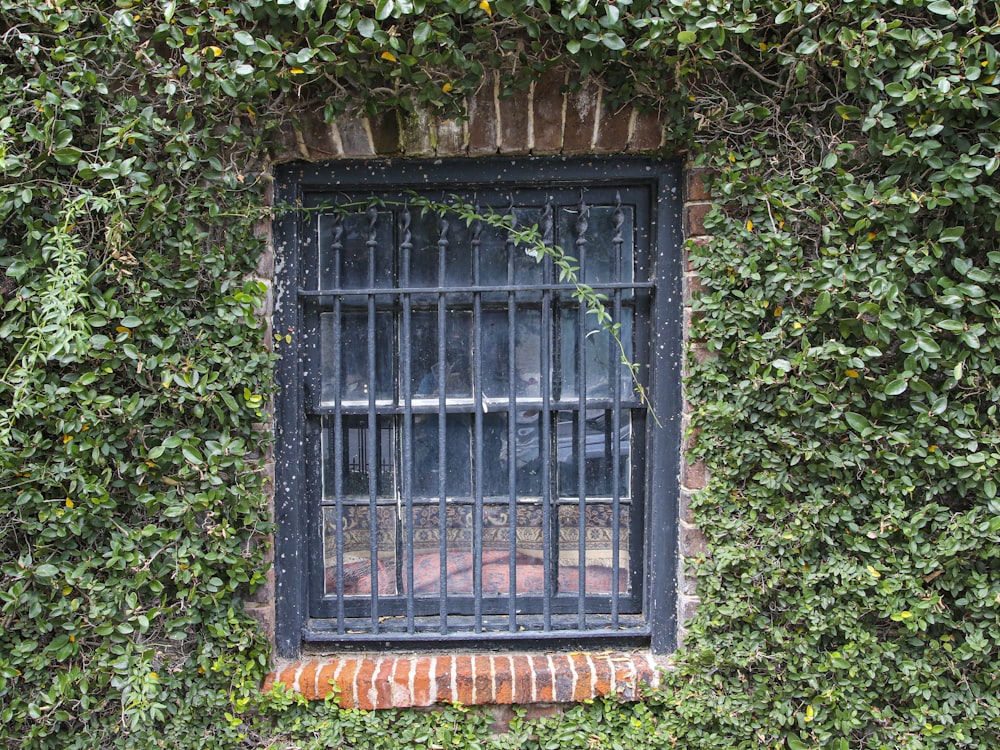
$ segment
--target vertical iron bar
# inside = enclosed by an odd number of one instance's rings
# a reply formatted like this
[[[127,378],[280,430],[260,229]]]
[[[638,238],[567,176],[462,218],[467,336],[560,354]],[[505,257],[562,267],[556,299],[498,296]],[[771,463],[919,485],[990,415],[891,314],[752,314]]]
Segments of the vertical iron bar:
[[[367,294],[367,345],[368,425],[366,434],[369,504],[371,603],[371,624],[373,633],[379,633],[379,607],[378,510],[378,458],[377,454],[378,420],[375,401],[377,388],[376,375],[376,302],[374,292]],[[371,291],[375,286],[375,259],[377,244],[377,232],[378,210],[374,204],[370,204],[366,212],[368,224],[368,237],[366,244],[368,251],[368,286]]]
[[[558,564],[558,554],[552,531],[552,499],[551,392],[550,379],[543,377],[551,361],[552,319],[552,293],[548,286],[554,282],[551,255],[546,257],[543,271],[543,284],[547,286],[542,293],[541,320],[541,380],[542,409],[540,415],[540,433],[539,440],[542,453],[542,515],[543,549],[543,631],[548,632],[552,630],[552,599],[555,593],[559,573],[555,568]],[[544,245],[551,248],[553,244],[553,208],[551,196],[547,201],[542,217],[541,232]],[[558,380],[554,373],[552,380]]]
[[[577,447],[576,462],[578,493],[578,544],[577,557],[578,561],[577,624],[580,630],[585,630],[586,600],[586,453],[587,449],[586,440],[586,401],[587,381],[585,340],[587,311],[585,303],[579,302],[577,309],[577,332],[575,343],[578,413],[575,422]],[[584,199],[584,192],[581,188],[577,219],[575,223],[575,250],[578,266],[579,280],[586,281],[586,261],[587,243],[586,234],[589,224],[589,208]]]
[[[613,629],[619,628],[620,589],[621,483],[621,416],[622,385],[620,353],[616,351],[616,343],[613,337],[609,336],[609,375],[612,379],[611,443],[612,465],[612,540],[611,625]],[[612,242],[614,269],[613,278],[614,282],[621,282],[623,273],[622,258],[623,237],[622,228],[624,220],[621,204],[620,192],[616,192],[616,206],[613,214],[614,230]],[[620,325],[622,318],[622,292],[617,287],[613,293],[613,307],[614,323]],[[620,337],[622,329],[618,328]]]
[[[509,213],[511,228],[505,242],[507,257],[507,282],[509,289],[507,293],[508,340],[508,397],[509,407],[507,416],[508,510],[508,632],[516,632],[517,628],[517,549],[517,430],[516,417],[517,413],[516,312],[516,297],[513,288],[515,280],[515,246],[513,231],[517,224],[512,197],[509,197]]]
[[[447,562],[447,525],[446,512],[447,472],[446,461],[447,441],[446,398],[447,369],[446,356],[446,299],[444,289],[446,277],[446,258],[448,243],[447,235],[449,223],[443,213],[438,220],[439,237],[438,242],[438,288],[437,317],[438,329],[437,376],[438,406],[438,489],[439,511],[439,550],[440,633],[444,634],[448,633],[447,617],[448,611]]]
[[[338,633],[343,634],[346,630],[344,600],[344,570],[343,525],[344,500],[343,483],[344,471],[343,432],[343,419],[341,399],[342,365],[342,324],[341,295],[336,295],[333,302],[333,334],[332,349],[334,356],[333,386],[335,390],[334,426],[333,467],[334,477],[336,550],[337,622]],[[342,265],[343,237],[344,230],[342,217],[338,214],[334,222],[332,247],[333,255],[333,287],[339,291],[341,286],[340,274]],[[327,460],[324,444],[323,463]],[[321,522],[325,530],[325,519],[321,518]]]
[[[474,429],[474,469],[473,550],[474,633],[482,632],[482,568],[483,564],[482,555],[484,513],[483,418],[482,341],[482,294],[480,290],[480,253],[482,222],[477,220],[473,222],[471,244],[473,275],[473,285],[476,289],[473,293],[473,374],[472,380],[474,407],[473,423]],[[481,208],[475,199],[475,215],[481,215]]]
[[[413,634],[415,630],[414,552],[413,461],[413,437],[411,325],[412,303],[411,294],[405,293],[402,299],[402,314],[400,344],[399,349],[401,357],[401,387],[404,404],[402,432],[402,456],[403,478],[402,497],[405,508],[405,547],[406,567],[405,578],[407,632]],[[400,285],[404,288],[409,288],[410,263],[412,246],[411,226],[411,216],[408,204],[404,202],[400,218]]]

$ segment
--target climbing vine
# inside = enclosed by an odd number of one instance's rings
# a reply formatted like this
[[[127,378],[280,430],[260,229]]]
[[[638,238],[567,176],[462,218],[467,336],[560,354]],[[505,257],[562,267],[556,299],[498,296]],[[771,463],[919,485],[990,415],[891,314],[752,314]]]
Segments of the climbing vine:
[[[139,1],[75,0],[29,3],[0,0],[0,745],[11,748],[378,746],[465,747],[1000,748],[1000,499],[997,495],[1000,316],[1000,103],[999,4],[980,0],[614,0]],[[436,112],[457,117],[488,71],[498,70],[505,90],[524,88],[553,66],[602,80],[614,105],[633,100],[664,115],[671,149],[712,170],[711,242],[688,244],[690,262],[700,279],[686,397],[711,484],[691,501],[710,551],[688,562],[699,577],[700,610],[666,685],[642,704],[589,703],[558,719],[513,722],[511,735],[496,736],[477,712],[362,714],[258,693],[269,649],[241,602],[264,580],[267,480],[261,473],[271,369],[262,314],[267,289],[257,279],[271,146],[298,116]]]

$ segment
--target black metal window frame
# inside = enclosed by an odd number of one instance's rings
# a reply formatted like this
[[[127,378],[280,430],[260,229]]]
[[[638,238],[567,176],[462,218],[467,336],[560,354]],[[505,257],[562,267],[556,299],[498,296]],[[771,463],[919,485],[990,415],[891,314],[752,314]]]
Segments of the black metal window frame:
[[[279,355],[275,409],[276,456],[275,499],[276,640],[279,656],[294,657],[309,642],[342,649],[500,646],[559,647],[648,646],[658,654],[675,648],[676,517],[680,442],[682,328],[679,167],[675,160],[616,156],[575,159],[549,158],[372,161],[282,165],[276,169],[274,240],[276,259],[274,330]],[[321,468],[324,439],[343,455],[346,420],[353,418],[376,426],[383,417],[374,395],[364,397],[354,409],[320,395],[318,336],[321,312],[335,309],[338,322],[351,300],[370,322],[388,297],[375,281],[350,291],[332,291],[317,278],[318,220],[328,202],[390,195],[399,200],[413,193],[446,203],[454,193],[475,201],[478,195],[516,192],[578,194],[583,215],[590,195],[607,205],[614,200],[638,203],[633,220],[647,255],[642,278],[633,284],[599,285],[621,310],[622,292],[642,297],[649,310],[635,334],[636,356],[655,420],[631,401],[641,453],[628,456],[641,502],[629,542],[629,582],[623,595],[614,583],[611,595],[588,595],[584,557],[584,509],[578,509],[580,549],[576,566],[583,568],[574,597],[509,595],[503,607],[482,597],[482,552],[474,552],[480,584],[465,597],[449,595],[442,540],[440,596],[416,600],[413,591],[412,553],[409,565],[410,592],[401,597],[382,597],[375,569],[368,597],[344,597],[343,572],[337,573],[337,597],[324,590],[323,512],[317,499],[326,492]],[[482,420],[476,414],[489,409],[485,394],[472,394],[469,419],[480,433],[472,441],[482,453]],[[588,437],[582,416],[590,404],[581,394],[571,430],[585,454]],[[408,303],[414,294],[456,294],[456,289],[411,289],[397,276],[394,283]],[[438,459],[445,455],[445,397],[441,394],[431,410],[441,423]],[[414,401],[408,385],[404,404],[394,412],[412,426]],[[569,293],[550,275],[537,292]],[[459,291],[474,296],[478,312],[485,288],[477,284]],[[412,448],[393,449],[397,463],[413,462]],[[615,386],[614,408],[606,404],[618,425],[622,388]],[[480,489],[471,507],[481,525],[484,495]],[[513,306],[518,291],[513,285],[488,291],[507,294]],[[441,533],[444,540],[445,484],[441,479]],[[376,481],[372,479],[370,520],[376,517]],[[379,446],[373,429],[365,440],[374,455]],[[428,615],[436,624],[430,630],[413,624]],[[396,629],[380,625],[383,619],[405,623]],[[546,397],[546,408],[556,414],[560,406]],[[580,487],[585,487],[583,459],[579,459]],[[556,436],[547,434],[537,442],[556,444]],[[376,560],[376,533],[372,533],[371,560]],[[373,377],[376,365],[371,354],[367,376]],[[474,551],[481,548],[481,529],[473,541]],[[510,589],[518,586],[511,561]],[[445,324],[440,320],[441,362]],[[446,219],[442,224],[441,241],[446,245]],[[336,543],[343,541],[338,519]],[[512,507],[516,490],[508,484]],[[546,572],[546,593],[553,588]],[[375,253],[374,228],[369,243]],[[369,323],[369,343],[376,329]],[[371,227],[378,220],[372,208]]]

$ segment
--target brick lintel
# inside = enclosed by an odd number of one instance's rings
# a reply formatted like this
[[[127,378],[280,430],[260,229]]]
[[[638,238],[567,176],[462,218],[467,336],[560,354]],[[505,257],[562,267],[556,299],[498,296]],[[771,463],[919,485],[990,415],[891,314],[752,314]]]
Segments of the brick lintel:
[[[326,699],[331,693],[342,708],[377,709],[420,707],[438,704],[486,705],[550,703],[571,703],[613,694],[627,701],[640,699],[643,687],[656,688],[660,681],[660,670],[670,667],[669,659],[646,652],[605,652],[495,654],[491,653],[394,655],[390,654],[366,654],[327,656],[280,665],[266,679],[264,689],[269,690],[279,683],[310,700]]]

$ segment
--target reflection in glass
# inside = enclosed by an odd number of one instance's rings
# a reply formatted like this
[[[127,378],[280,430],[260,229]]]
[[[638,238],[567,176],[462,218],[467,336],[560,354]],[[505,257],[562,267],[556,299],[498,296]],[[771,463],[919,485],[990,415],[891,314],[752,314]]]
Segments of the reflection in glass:
[[[438,397],[443,382],[447,398],[470,398],[472,394],[472,313],[450,310],[446,314],[445,362],[440,361],[438,333],[438,316],[436,312],[425,312],[413,313],[411,319],[411,370],[413,374],[412,395],[417,398]]]
[[[585,510],[584,525],[585,535],[582,547],[585,584],[587,594],[611,594],[616,575],[614,565],[615,517],[613,506],[605,503],[588,503]],[[561,505],[558,512],[559,534],[558,566],[559,570],[559,592],[565,594],[579,592],[581,556],[580,531],[580,507],[575,505]],[[629,591],[629,582],[627,572],[629,568],[629,526],[631,506],[623,504],[620,508],[620,519],[618,525],[618,548],[617,591],[623,594]]]
[[[447,571],[447,590],[449,594],[471,594],[473,590],[473,561],[472,548],[474,523],[473,506],[466,504],[452,504],[444,508],[445,541],[445,559]],[[441,557],[441,509],[439,505],[418,505],[413,508],[414,593],[418,596],[433,596],[440,593]]]
[[[371,375],[368,371],[369,364],[368,349],[368,313],[345,313],[342,317],[340,336],[340,350],[336,350],[335,317],[331,312],[320,315],[321,403],[330,404],[335,401],[335,357],[341,355],[340,375],[341,381],[340,396],[343,401],[368,401],[371,387],[374,381],[376,399],[390,399],[394,397],[392,371],[393,351],[395,343],[391,313],[380,313],[376,315],[374,336],[375,346],[375,371]]]
[[[585,379],[584,392],[587,398],[612,399],[614,379],[616,373],[621,383],[620,396],[625,402],[632,398],[631,374],[628,366],[622,363],[621,350],[608,331],[596,326],[588,315],[585,322],[595,327],[580,333],[578,309],[563,309],[560,318],[561,323],[560,338],[561,390],[563,398],[578,398],[580,381]],[[632,320],[627,307],[624,311],[619,334],[627,358],[632,359]],[[578,347],[582,347],[584,371],[578,371]]]
[[[324,497],[329,500],[337,497],[334,479],[337,469],[341,470],[343,496],[369,498],[371,469],[375,471],[376,496],[380,498],[394,498],[396,494],[395,451],[395,433],[391,417],[380,417],[377,421],[378,428],[374,443],[375,454],[371,454],[367,417],[343,417],[341,461],[337,461],[334,430],[329,419],[323,436],[324,456]]]
[[[376,540],[377,564],[372,566],[371,547],[372,532],[370,508],[366,505],[352,505],[341,508],[341,550],[343,566],[342,574],[343,584],[342,590],[338,590],[338,560],[336,508],[326,507],[323,512],[323,527],[325,566],[325,595],[359,596],[371,594],[373,577],[378,576],[378,593],[388,595],[399,594],[396,579],[396,549],[397,523],[395,506],[378,508],[376,512]]]
[[[620,493],[623,498],[629,496],[629,455],[631,439],[631,424],[627,414],[620,418],[620,424],[616,437],[613,427],[613,411],[609,409],[589,409],[582,415],[576,411],[558,411],[557,429],[558,461],[558,488],[561,496],[574,497],[580,494],[579,484],[580,464],[582,459],[585,485],[584,491],[587,496],[608,496],[613,490],[614,450],[618,449]],[[581,450],[581,426],[583,434],[583,450]]]

